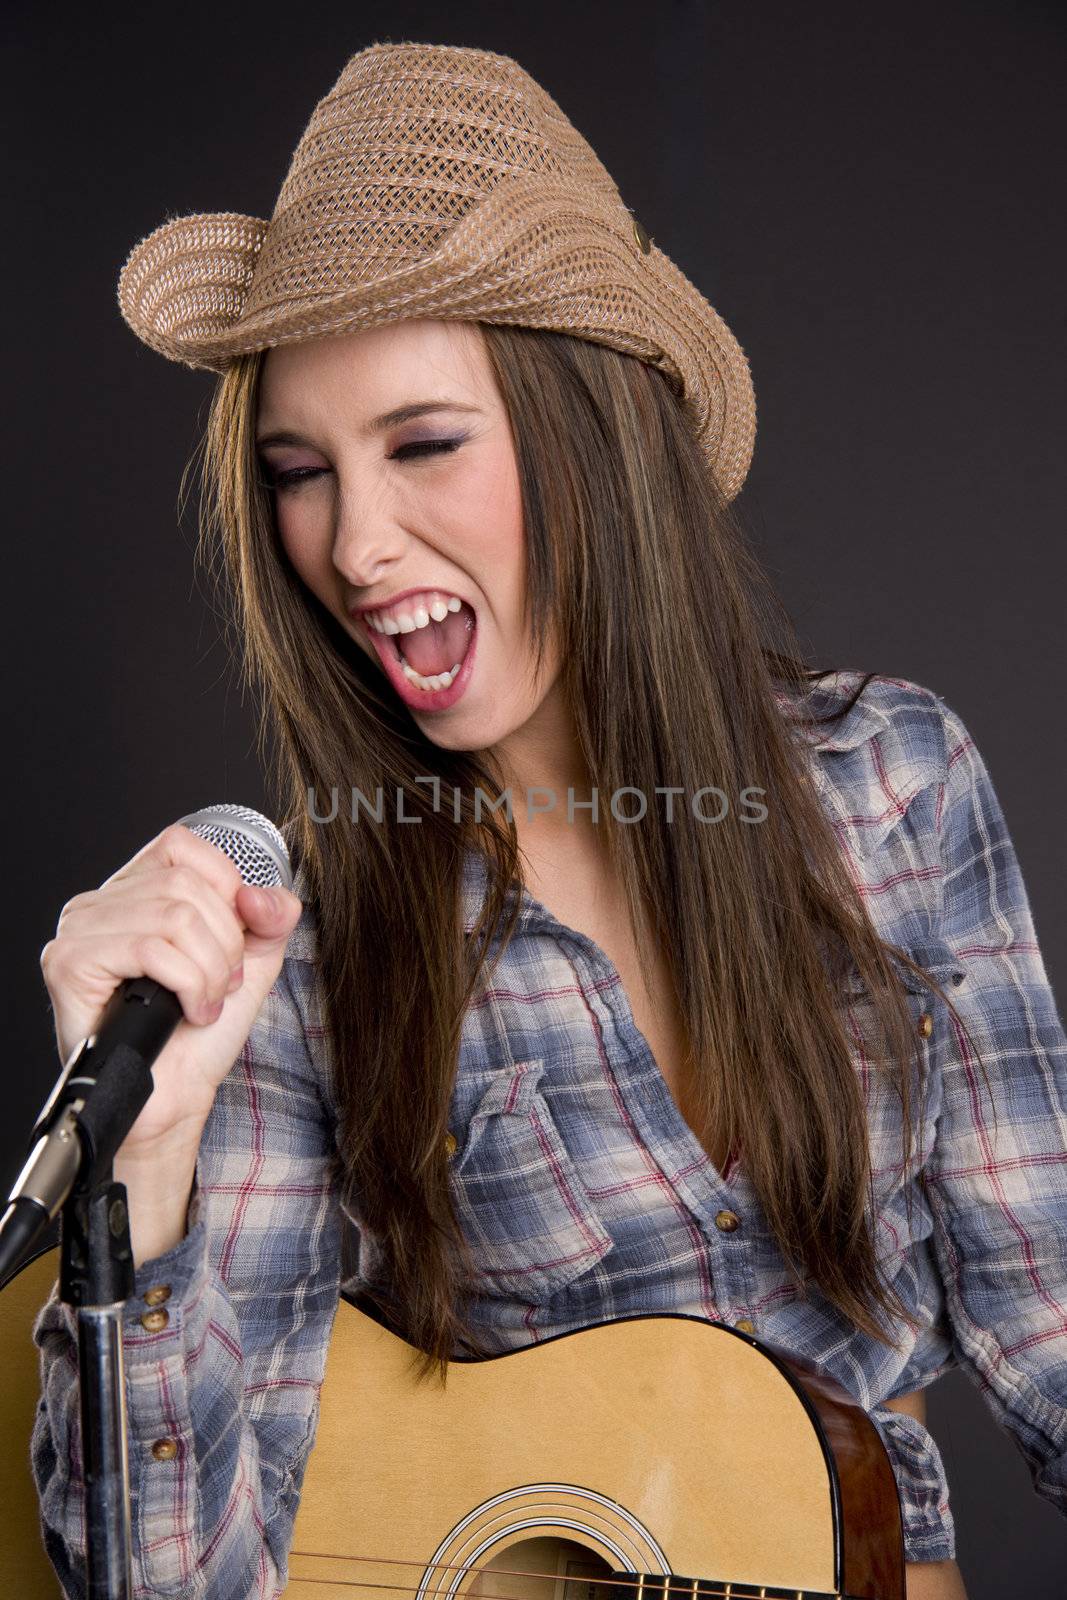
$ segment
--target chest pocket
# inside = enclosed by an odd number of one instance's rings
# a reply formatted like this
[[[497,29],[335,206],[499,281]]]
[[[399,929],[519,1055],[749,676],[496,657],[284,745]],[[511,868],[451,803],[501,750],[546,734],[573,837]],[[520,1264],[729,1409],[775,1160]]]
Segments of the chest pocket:
[[[907,1166],[903,1161],[903,1122],[900,1096],[884,1072],[875,1066],[876,1013],[871,995],[855,970],[843,981],[841,999],[843,1020],[867,1106],[875,1200],[879,1215],[876,1242],[880,1255],[900,1248],[899,1225],[887,1210],[911,1183],[928,1160],[935,1141],[942,1097],[942,1065],[954,1023],[945,1001],[900,963],[894,963],[904,987],[922,1079],[912,1061],[909,1079],[912,1144]],[[966,966],[950,947],[940,942],[901,947],[940,986],[954,1003],[965,994]]]
[[[450,1172],[458,1219],[470,1249],[474,1292],[541,1304],[596,1265],[612,1249],[612,1238],[601,1223],[562,1140],[540,1085],[546,1062],[538,1059],[517,1063],[497,1076],[477,1104],[462,1144],[451,1159]]]

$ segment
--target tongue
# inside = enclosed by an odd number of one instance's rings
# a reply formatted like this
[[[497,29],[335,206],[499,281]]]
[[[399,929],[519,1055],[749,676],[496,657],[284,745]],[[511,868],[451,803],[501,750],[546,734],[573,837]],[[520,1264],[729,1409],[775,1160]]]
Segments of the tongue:
[[[470,632],[473,626],[473,613],[465,603],[458,612],[449,612],[442,622],[430,621],[428,625],[411,633],[394,636],[398,647],[411,668],[426,677],[449,671],[454,664],[462,662],[468,647]]]

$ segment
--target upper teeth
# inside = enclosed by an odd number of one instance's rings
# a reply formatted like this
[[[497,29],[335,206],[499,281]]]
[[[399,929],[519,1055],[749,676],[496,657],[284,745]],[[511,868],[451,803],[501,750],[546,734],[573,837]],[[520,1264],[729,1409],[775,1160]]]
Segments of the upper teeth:
[[[456,597],[431,591],[412,598],[393,607],[384,608],[364,614],[366,623],[372,630],[389,635],[404,634],[426,627],[430,621],[443,621],[448,612],[458,612],[462,602]]]

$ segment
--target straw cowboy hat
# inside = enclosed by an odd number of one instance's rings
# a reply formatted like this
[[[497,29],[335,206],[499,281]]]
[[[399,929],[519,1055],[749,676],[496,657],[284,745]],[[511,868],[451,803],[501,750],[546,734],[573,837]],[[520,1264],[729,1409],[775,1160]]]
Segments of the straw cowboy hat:
[[[195,368],[223,371],[237,356],[287,342],[346,333],[400,319],[460,319],[562,331],[637,357],[662,371],[678,395],[711,469],[728,500],[739,492],[752,458],[756,405],[746,356],[721,317],[648,235],[624,203],[613,179],[555,101],[512,58],[480,49],[381,42],[352,55],[332,90],[318,103],[293,155],[270,221],[229,211],[169,219],[134,248],[122,269],[118,289],[121,314],[138,337],[163,356]]]

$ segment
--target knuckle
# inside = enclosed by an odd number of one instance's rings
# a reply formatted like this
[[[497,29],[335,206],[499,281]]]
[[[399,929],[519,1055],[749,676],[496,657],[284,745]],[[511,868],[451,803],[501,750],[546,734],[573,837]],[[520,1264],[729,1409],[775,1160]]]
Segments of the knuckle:
[[[147,975],[150,967],[154,965],[161,951],[165,947],[165,942],[151,932],[135,936],[131,946],[131,954],[133,959]]]
[[[163,919],[165,927],[173,934],[183,934],[189,932],[199,924],[200,917],[196,907],[187,899],[173,899],[166,902],[163,909]]]
[[[172,893],[180,897],[189,898],[199,892],[202,887],[201,875],[185,863],[178,863],[169,868],[169,885]]]
[[[61,909],[57,923],[57,927],[69,921],[72,916],[83,908],[91,898],[88,892],[83,892],[73,896],[65,902]]]
[[[213,877],[215,872],[224,874],[234,893],[241,882],[240,873],[235,863],[217,845],[195,833],[182,824],[174,823],[160,836],[173,856],[178,858],[174,863],[174,869],[188,872],[194,879],[202,882]]]

